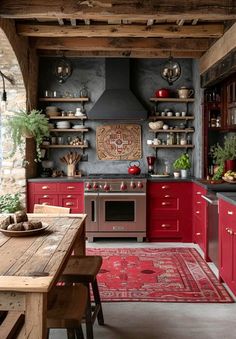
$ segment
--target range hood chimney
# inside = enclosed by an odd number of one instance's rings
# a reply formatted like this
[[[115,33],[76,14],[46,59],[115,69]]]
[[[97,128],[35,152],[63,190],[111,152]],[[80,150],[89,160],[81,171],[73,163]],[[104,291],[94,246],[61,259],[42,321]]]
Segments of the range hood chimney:
[[[147,111],[139,101],[130,89],[130,78],[129,59],[114,59],[106,59],[105,64],[105,90],[92,108],[87,114],[89,119],[104,119],[137,120],[143,120],[147,118]]]

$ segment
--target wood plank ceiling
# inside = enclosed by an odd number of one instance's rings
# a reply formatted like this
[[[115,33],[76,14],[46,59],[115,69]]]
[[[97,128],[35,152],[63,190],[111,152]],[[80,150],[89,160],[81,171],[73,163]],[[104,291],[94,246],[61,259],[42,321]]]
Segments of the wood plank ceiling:
[[[199,58],[206,52],[215,41],[219,39],[232,24],[236,22],[236,0],[210,0],[206,1],[198,0],[183,0],[179,1],[173,0],[64,0],[22,0],[18,1],[8,0],[1,0],[0,7],[0,18],[6,18],[15,20],[17,34],[29,38],[31,46],[37,49],[40,55],[53,55],[63,53],[64,55],[77,56],[138,57],[147,58],[168,56],[190,58]]]

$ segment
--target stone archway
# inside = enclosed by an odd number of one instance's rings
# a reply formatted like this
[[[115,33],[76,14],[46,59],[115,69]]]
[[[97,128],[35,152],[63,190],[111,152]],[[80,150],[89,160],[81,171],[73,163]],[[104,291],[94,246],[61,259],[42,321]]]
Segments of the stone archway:
[[[22,156],[19,152],[12,158],[8,159],[7,156],[12,146],[12,144],[5,132],[3,125],[7,116],[14,114],[15,111],[21,109],[26,109],[26,91],[25,84],[22,72],[22,67],[20,67],[19,60],[16,55],[15,50],[18,46],[14,45],[14,41],[18,42],[14,33],[13,25],[10,21],[4,20],[0,20],[0,70],[6,75],[14,78],[14,85],[12,85],[7,81],[5,81],[5,85],[7,94],[7,107],[5,111],[1,111],[1,152],[2,158],[0,176],[1,181],[0,190],[0,194],[21,192],[22,196],[22,199],[25,200],[26,188],[26,171],[23,165]],[[0,79],[0,95],[2,95],[3,86],[1,76]]]

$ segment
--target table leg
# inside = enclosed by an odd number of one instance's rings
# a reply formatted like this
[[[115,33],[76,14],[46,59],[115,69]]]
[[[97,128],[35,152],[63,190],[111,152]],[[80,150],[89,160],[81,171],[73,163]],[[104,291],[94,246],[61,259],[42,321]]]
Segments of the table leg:
[[[46,324],[47,318],[47,293],[26,293],[26,299],[25,322],[25,332],[24,337],[28,339],[47,339],[47,328]]]
[[[76,255],[85,255],[85,221],[84,221],[80,228],[80,232],[79,230],[76,241],[74,247],[73,254]]]

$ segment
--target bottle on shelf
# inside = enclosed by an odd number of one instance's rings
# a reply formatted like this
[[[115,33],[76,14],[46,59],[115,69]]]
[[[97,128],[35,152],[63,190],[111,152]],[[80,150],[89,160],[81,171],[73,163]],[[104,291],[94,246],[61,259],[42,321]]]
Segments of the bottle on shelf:
[[[179,145],[180,145],[180,133],[176,133],[176,144]]]

